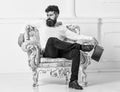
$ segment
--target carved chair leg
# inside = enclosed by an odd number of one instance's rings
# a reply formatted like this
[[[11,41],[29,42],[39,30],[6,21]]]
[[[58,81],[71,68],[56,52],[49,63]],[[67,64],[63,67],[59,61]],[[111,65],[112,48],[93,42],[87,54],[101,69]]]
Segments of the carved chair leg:
[[[64,84],[67,84],[69,80],[69,72],[66,72],[66,77],[65,75],[66,79],[66,83]]]
[[[33,80],[34,84],[33,82],[33,87],[39,86],[38,85],[39,72],[36,70],[34,70],[33,73]]]
[[[66,84],[68,84],[70,73],[71,72],[69,68],[65,68],[65,74],[66,80]]]
[[[86,68],[82,67],[81,67],[80,71],[81,69],[81,74],[82,86],[87,86],[88,82],[86,81],[87,77],[87,75],[85,71],[85,69]]]

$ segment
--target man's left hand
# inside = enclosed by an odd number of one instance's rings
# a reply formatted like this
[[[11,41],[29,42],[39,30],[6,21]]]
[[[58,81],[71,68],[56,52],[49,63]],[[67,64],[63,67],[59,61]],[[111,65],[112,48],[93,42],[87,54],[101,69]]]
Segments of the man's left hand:
[[[94,45],[95,46],[99,44],[95,37],[93,37],[92,40],[92,42]]]

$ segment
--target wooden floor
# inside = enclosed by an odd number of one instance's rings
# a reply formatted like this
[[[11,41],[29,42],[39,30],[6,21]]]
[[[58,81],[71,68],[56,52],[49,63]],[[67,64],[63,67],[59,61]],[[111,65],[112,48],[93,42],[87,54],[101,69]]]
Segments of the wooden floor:
[[[100,72],[98,73],[88,73],[88,82],[89,82],[87,87],[84,87],[84,90],[80,91],[81,90],[70,89],[69,90],[68,85],[65,84],[65,79],[63,78],[59,79],[59,78],[50,77],[48,74],[44,74],[40,75],[39,83],[39,87],[35,88],[32,87],[32,74],[30,73],[21,73],[5,74],[0,74],[0,92],[120,92],[120,72]],[[79,81],[80,83],[80,80]]]

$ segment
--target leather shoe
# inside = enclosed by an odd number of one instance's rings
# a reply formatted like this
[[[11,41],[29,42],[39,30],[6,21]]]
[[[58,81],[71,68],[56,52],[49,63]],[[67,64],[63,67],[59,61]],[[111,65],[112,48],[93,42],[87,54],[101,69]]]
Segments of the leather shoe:
[[[86,52],[90,52],[94,47],[94,45],[81,45],[81,50]]]
[[[69,82],[69,88],[75,88],[73,89],[83,90],[82,86],[79,85],[76,79],[75,81]]]

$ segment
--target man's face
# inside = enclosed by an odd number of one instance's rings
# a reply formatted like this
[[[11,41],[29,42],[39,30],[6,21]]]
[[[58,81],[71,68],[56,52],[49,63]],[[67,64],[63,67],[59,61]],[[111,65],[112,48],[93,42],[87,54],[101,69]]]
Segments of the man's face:
[[[57,14],[53,11],[49,11],[47,14],[47,18],[46,22],[47,26],[52,27],[54,27],[57,21],[58,14]]]
[[[54,11],[49,11],[47,14],[47,20],[49,18],[53,20],[57,19],[56,18],[56,13],[55,15]]]

